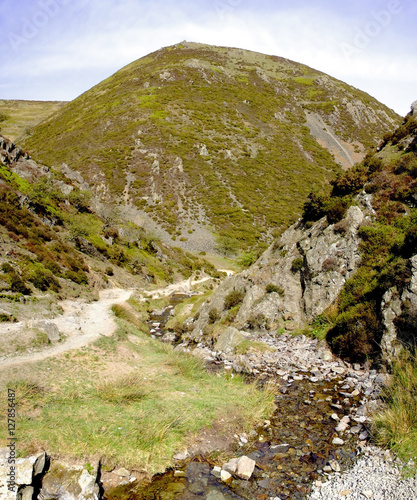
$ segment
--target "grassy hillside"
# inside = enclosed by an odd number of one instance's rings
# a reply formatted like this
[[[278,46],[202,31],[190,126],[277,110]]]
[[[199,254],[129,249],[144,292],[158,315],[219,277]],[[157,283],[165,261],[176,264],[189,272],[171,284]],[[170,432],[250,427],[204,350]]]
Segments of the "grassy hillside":
[[[63,106],[66,102],[54,101],[38,101],[16,100],[0,100],[0,132],[6,137],[13,141],[19,141],[26,136],[31,134],[33,127],[52,115]]]
[[[44,296],[53,301],[59,298],[88,294],[93,298],[95,290],[109,286],[123,286],[128,287],[171,282],[178,276],[188,277],[198,269],[216,274],[213,266],[190,254],[186,254],[180,249],[166,246],[134,224],[120,219],[115,211],[103,209],[99,214],[92,207],[92,195],[90,191],[78,189],[68,178],[56,171],[35,163],[9,141],[0,135],[0,321],[13,321],[24,313],[25,304],[37,303]],[[17,160],[9,159],[16,154],[16,150],[22,154]]]
[[[346,168],[357,158],[362,158],[366,149],[376,144],[377,136],[399,124],[399,116],[366,94],[304,65],[281,58],[247,51],[192,43],[184,43],[162,49],[130,64],[64,107],[51,119],[37,126],[24,144],[33,155],[49,166],[65,163],[88,179],[91,188],[105,199],[136,208],[166,230],[173,240],[184,247],[197,231],[207,229],[216,235],[219,248],[229,254],[248,247],[263,246],[272,238],[274,229],[286,226],[298,217],[311,185],[322,186],[340,170],[340,164]]]

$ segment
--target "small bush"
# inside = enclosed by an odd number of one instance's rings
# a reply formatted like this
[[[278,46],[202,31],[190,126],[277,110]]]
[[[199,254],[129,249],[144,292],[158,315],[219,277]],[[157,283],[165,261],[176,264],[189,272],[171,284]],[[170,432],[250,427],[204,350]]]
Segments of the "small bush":
[[[368,359],[373,359],[379,352],[380,328],[377,314],[374,306],[370,303],[356,305],[340,315],[337,320],[335,325],[327,333],[326,338],[334,353],[343,358],[353,362],[364,362]]]
[[[227,310],[242,303],[245,296],[245,291],[233,290],[225,297],[224,304],[224,308]]]
[[[268,324],[268,321],[266,317],[263,313],[258,313],[250,316],[247,321],[246,324],[249,329],[266,329]]]
[[[220,314],[218,310],[219,309],[214,308],[210,309],[208,316],[209,322],[211,325],[220,319]]]
[[[285,292],[284,289],[278,286],[271,283],[266,286],[266,293],[278,293],[278,295],[283,296],[284,296]]]
[[[54,291],[58,291],[60,288],[59,282],[53,275],[50,271],[42,268],[36,268],[32,273],[30,279],[34,286],[42,291],[47,291],[45,290],[51,289]]]
[[[302,257],[301,257],[294,259],[291,266],[291,270],[294,274],[298,272],[302,269],[304,265],[304,261]]]

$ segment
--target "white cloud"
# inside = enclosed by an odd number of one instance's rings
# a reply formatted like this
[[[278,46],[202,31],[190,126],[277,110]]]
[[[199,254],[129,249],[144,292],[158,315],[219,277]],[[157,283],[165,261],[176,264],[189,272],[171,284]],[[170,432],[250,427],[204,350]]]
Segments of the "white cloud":
[[[417,92],[417,57],[415,50],[415,32],[404,29],[412,5],[402,0],[403,13],[393,15],[387,24],[371,31],[369,23],[375,23],[375,13],[386,9],[390,1],[362,3],[363,8],[354,10],[350,4],[342,8],[340,3],[322,1],[314,4],[295,0],[289,7],[287,2],[260,0],[255,4],[249,1],[229,0],[210,0],[195,2],[174,0],[155,1],[74,0],[67,3],[26,43],[22,43],[14,53],[4,40],[0,47],[10,58],[0,63],[0,72],[9,75],[9,89],[2,88],[2,94],[7,98],[33,98],[30,94],[34,88],[43,89],[43,99],[55,99],[65,94],[70,99],[128,63],[157,49],[184,40],[238,47],[281,56],[309,65],[356,86],[376,97],[383,95],[383,102],[402,113],[406,99],[410,103],[417,98],[412,92]],[[31,22],[39,7],[39,1],[28,10],[28,18]],[[359,44],[356,33],[363,31],[369,39]],[[353,47],[353,53],[347,58],[346,45]],[[14,29],[17,34],[21,33],[22,25],[15,24]],[[74,85],[74,74],[78,79]],[[32,79],[31,87],[26,83]]]

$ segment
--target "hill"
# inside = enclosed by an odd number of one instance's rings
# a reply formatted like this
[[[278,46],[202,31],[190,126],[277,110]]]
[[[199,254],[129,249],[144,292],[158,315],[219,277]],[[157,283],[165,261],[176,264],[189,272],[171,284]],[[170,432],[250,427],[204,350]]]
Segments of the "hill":
[[[0,132],[6,137],[15,142],[20,142],[26,136],[32,132],[32,128],[58,111],[67,102],[55,101],[39,101],[17,100],[0,100]]]
[[[386,133],[376,152],[333,180],[324,192],[312,190],[305,204],[302,218],[282,234],[250,268],[225,280],[188,325],[184,339],[192,343],[202,339],[209,344],[229,325],[242,329],[264,331],[276,330],[280,332],[297,331],[326,339],[335,354],[351,362],[393,363],[402,347],[416,347],[417,288],[417,107],[415,102],[410,113],[395,131]]]
[[[82,296],[91,300],[97,298],[98,290],[113,287],[131,288],[144,285],[169,283],[178,277],[188,278],[194,271],[201,270],[216,274],[213,266],[178,248],[171,248],[158,241],[135,224],[121,220],[115,210],[102,208],[99,213],[91,207],[92,196],[88,190],[79,190],[70,178],[32,160],[26,151],[0,135],[0,321],[9,322],[33,316],[35,309],[38,315],[54,313],[54,303],[65,298]]]
[[[277,231],[286,227],[298,217],[311,186],[323,186],[343,168],[348,168],[363,157],[368,148],[374,147],[383,132],[394,129],[401,119],[391,110],[363,92],[309,67],[283,58],[237,49],[184,42],[155,52],[130,64],[59,110],[51,119],[35,127],[32,135],[23,144],[43,164],[76,172],[104,202],[116,204],[124,216],[144,227],[157,231],[165,240],[191,250],[212,252],[215,247],[231,255],[244,248],[265,247]]]

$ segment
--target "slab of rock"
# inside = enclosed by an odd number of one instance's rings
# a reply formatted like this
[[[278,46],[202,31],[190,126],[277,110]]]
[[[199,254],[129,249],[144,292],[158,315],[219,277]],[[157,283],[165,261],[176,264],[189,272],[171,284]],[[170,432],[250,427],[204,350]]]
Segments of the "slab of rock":
[[[61,336],[59,331],[57,327],[54,323],[47,321],[39,321],[35,324],[35,328],[36,327],[46,333],[46,334],[50,343],[55,343],[61,340]]]
[[[223,464],[222,469],[233,475],[234,474],[236,473],[237,468],[239,459],[237,458],[232,458],[232,459],[227,462],[228,463]]]

